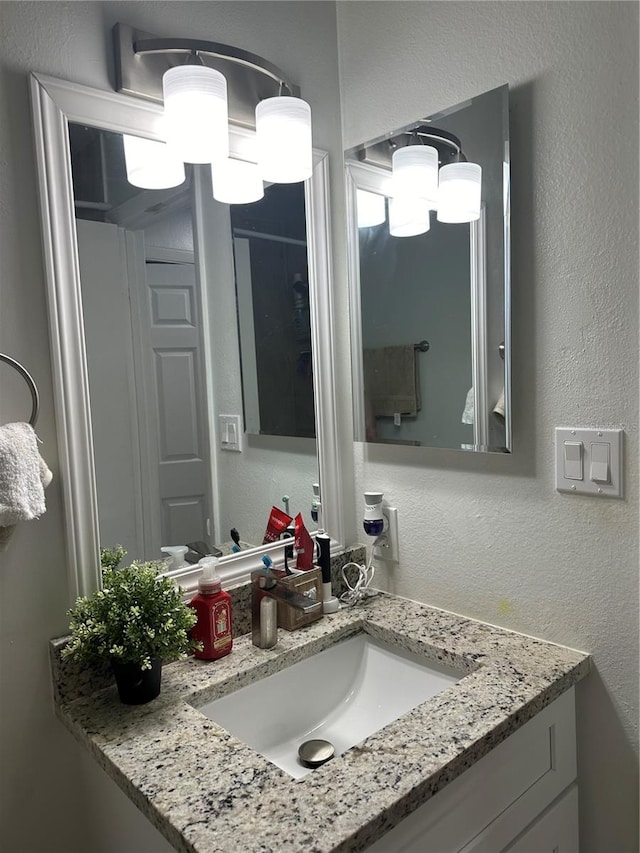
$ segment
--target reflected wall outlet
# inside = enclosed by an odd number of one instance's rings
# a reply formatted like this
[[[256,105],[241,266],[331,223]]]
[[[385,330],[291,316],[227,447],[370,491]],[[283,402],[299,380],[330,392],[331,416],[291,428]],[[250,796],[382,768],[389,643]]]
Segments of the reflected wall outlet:
[[[385,520],[384,540],[375,547],[374,552],[374,556],[379,559],[389,562],[399,563],[399,557],[398,515],[398,508],[383,505],[383,513]]]

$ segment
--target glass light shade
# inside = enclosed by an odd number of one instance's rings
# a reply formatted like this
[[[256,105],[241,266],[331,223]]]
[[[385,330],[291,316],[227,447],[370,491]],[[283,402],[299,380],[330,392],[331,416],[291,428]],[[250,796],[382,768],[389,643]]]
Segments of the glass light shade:
[[[437,216],[438,221],[449,223],[462,223],[474,221],[480,218],[481,198],[481,183],[482,169],[478,164],[470,163],[455,163],[441,167],[440,174],[439,197],[438,201]]]
[[[438,151],[431,146],[417,145],[409,145],[394,151],[392,159],[393,179],[393,193],[394,197],[407,196],[417,197],[429,201],[432,210],[436,208],[438,193]]]
[[[358,189],[356,198],[357,208],[357,222],[359,228],[369,227],[378,225],[384,222],[386,218],[385,201],[385,197],[376,193]]]
[[[256,133],[258,149],[258,162],[263,180],[276,183],[293,183],[305,180],[311,177],[313,168],[311,124],[311,111],[309,105],[301,99],[289,96],[280,96],[265,99],[257,104],[256,111]]]
[[[389,231],[392,236],[401,237],[408,237],[426,233],[430,227],[430,209],[429,202],[425,199],[404,196],[389,198]]]
[[[163,76],[164,113],[167,143],[184,162],[195,163],[210,163],[228,157],[229,149],[228,126],[227,85],[225,77],[219,72],[205,66],[183,65],[169,69]]]
[[[123,140],[126,170],[129,183],[137,187],[148,189],[164,189],[177,186],[184,182],[185,178],[184,164],[164,143],[128,135],[123,135]]]
[[[247,204],[260,200],[264,195],[264,184],[257,164],[229,158],[212,165],[212,185],[214,198],[220,202],[230,204]]]

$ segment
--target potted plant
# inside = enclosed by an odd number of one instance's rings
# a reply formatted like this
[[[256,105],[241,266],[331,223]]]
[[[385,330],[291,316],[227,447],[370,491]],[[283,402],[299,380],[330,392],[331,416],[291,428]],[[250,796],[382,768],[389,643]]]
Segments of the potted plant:
[[[160,565],[153,562],[134,562],[128,567],[116,568],[125,552],[117,547],[101,551],[103,587],[89,598],[78,598],[75,607],[69,611],[71,638],[62,655],[90,664],[104,660],[109,661],[115,676],[121,701],[127,704],[140,704],[155,698],[160,692],[162,660],[172,659],[198,648],[198,643],[191,639],[190,630],[196,622],[195,612],[183,603],[179,589],[171,579],[159,576]]]

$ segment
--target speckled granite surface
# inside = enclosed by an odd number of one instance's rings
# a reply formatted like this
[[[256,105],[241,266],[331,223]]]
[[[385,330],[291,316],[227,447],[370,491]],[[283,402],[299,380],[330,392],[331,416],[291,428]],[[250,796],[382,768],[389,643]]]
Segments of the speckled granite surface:
[[[272,650],[255,649],[247,635],[235,641],[232,655],[211,664],[189,659],[164,666],[161,696],[147,705],[136,707],[120,705],[114,686],[57,706],[58,716],[178,851],[205,853],[288,853],[363,850],[589,672],[590,660],[587,655],[391,596],[376,594],[357,607],[323,619],[297,632],[280,632],[278,645]],[[360,630],[466,672],[459,682],[297,782],[201,714],[196,707],[305,658]]]
[[[62,660],[61,652],[68,640],[64,637],[50,641],[50,665],[52,674],[54,701],[58,704],[65,704],[81,696],[88,696],[112,684],[113,676],[108,663],[89,669],[79,665],[72,659]],[[251,631],[251,597],[250,582],[246,581],[226,589],[230,593],[232,604],[232,625],[233,637],[237,638]],[[331,557],[331,568],[332,588],[335,594],[339,596],[347,589],[342,573],[342,567],[351,562],[362,563],[366,560],[365,546],[354,545]],[[352,568],[347,570],[350,583],[355,583],[358,571]]]

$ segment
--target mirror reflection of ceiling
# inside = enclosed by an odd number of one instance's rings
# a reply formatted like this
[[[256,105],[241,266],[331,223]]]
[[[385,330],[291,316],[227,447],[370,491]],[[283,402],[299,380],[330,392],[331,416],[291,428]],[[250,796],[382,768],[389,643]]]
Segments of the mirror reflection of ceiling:
[[[413,124],[357,146],[346,153],[347,170],[354,184],[353,211],[358,210],[354,191],[359,188],[390,195],[391,158],[387,151],[390,139],[419,124],[444,130],[460,140],[466,159],[482,166],[482,201],[480,221],[468,223],[440,223],[432,210],[429,230],[414,237],[390,236],[387,197],[385,222],[367,227],[350,224],[351,268],[359,279],[352,282],[354,311],[352,334],[359,361],[354,372],[356,441],[503,452],[510,450],[509,393],[510,352],[501,347],[509,338],[508,199],[508,88],[504,86],[426,119],[420,116]]]
[[[194,223],[192,219],[193,167],[187,167],[184,185],[166,190],[140,190],[127,182],[121,135],[81,125],[69,124],[89,384],[101,546],[123,543],[131,559],[158,559],[161,547],[203,541],[229,549],[229,530],[213,529],[214,502],[228,499],[233,524],[247,544],[260,545],[273,498],[268,487],[256,517],[242,516],[224,465],[218,464],[215,484],[206,390],[217,381],[206,376],[204,338],[215,333],[202,312],[199,278],[194,260]],[[315,436],[308,296],[303,338],[298,337],[295,284],[307,281],[307,265],[304,184],[269,186],[262,202],[228,207],[235,252],[244,253],[245,302],[238,301],[231,322],[238,325],[242,350],[213,368],[228,373],[242,357],[244,416],[257,411],[257,432],[269,436]],[[286,488],[272,475],[275,490],[292,491],[303,510],[317,475],[316,458],[305,448],[298,463],[305,485],[296,490],[288,475]],[[263,472],[267,459],[247,446],[244,453],[231,455]],[[247,387],[249,349],[257,366],[253,383]],[[285,451],[289,439],[281,438],[276,450]],[[221,526],[229,514],[217,508]],[[224,235],[211,234],[211,241],[225,240]]]

